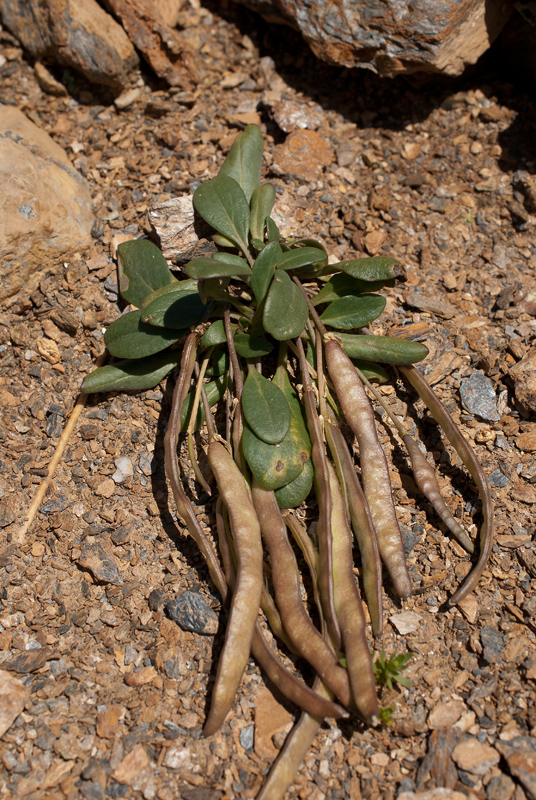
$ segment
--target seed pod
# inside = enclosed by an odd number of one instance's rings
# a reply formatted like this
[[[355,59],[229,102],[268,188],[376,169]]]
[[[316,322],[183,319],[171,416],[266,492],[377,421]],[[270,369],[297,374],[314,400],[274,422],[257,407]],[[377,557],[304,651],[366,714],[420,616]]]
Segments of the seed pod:
[[[251,643],[259,610],[263,580],[262,573],[262,546],[259,524],[245,479],[227,450],[219,441],[211,441],[208,450],[208,459],[217,482],[219,491],[228,510],[231,528],[236,548],[237,564],[237,573],[223,650],[219,661],[210,712],[204,728],[205,735],[211,735],[221,726],[231,706],[250,655]]]
[[[326,364],[345,418],[358,440],[364,490],[377,534],[379,551],[390,575],[396,592],[402,599],[411,595],[411,583],[406,564],[401,534],[395,511],[387,462],[376,431],[373,409],[360,380],[350,359],[337,341],[330,339],[325,343]]]

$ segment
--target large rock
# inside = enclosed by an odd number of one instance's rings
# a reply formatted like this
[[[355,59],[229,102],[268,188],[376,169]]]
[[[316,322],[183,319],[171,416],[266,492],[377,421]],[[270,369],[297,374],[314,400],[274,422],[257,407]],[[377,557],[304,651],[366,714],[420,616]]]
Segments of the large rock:
[[[85,249],[91,242],[90,231],[94,220],[89,185],[73,168],[64,150],[14,106],[0,105],[0,183],[2,187],[0,198],[0,301],[8,300],[21,290],[31,292],[44,274],[70,258],[76,252]]]
[[[301,0],[241,0],[248,6],[258,11],[270,21],[286,22],[298,28],[317,56],[327,61],[349,67],[366,66],[384,74],[420,71],[442,72],[451,75],[459,75],[466,65],[475,63],[498,35],[512,13],[512,6],[502,0],[386,0],[320,0],[305,3]]]
[[[139,62],[135,50],[123,28],[94,0],[0,0],[0,17],[3,23],[21,43],[25,50],[38,60],[62,65],[80,71],[89,81],[114,86],[124,86],[129,71]]]

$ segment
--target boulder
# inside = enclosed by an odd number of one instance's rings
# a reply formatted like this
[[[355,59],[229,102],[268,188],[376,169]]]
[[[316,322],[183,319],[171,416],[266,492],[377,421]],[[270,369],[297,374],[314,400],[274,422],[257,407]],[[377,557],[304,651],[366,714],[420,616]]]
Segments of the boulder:
[[[87,248],[91,242],[91,228],[94,221],[89,184],[73,168],[64,150],[14,106],[0,105],[0,182],[3,188],[0,198],[0,302],[13,298],[22,288],[28,294],[36,287],[43,275],[65,262],[75,253]]]
[[[0,0],[0,18],[7,29],[19,40],[26,51],[37,60],[65,66],[80,72],[91,82],[120,87],[124,85],[129,72],[139,62],[135,50],[123,28],[94,0]]]
[[[403,72],[425,71],[459,75],[467,65],[475,63],[498,35],[512,13],[512,6],[500,0],[394,0],[317,0],[313,3],[305,3],[301,0],[241,0],[249,7],[260,12],[268,21],[280,21],[299,29],[315,54],[323,60],[348,67],[364,66],[382,74],[392,75]]]

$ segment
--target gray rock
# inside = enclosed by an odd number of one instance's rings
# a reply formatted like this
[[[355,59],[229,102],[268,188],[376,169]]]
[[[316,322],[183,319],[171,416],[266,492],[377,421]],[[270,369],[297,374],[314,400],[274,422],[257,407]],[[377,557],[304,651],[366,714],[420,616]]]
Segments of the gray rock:
[[[326,61],[349,67],[366,66],[382,74],[393,74],[420,70],[459,75],[467,64],[473,64],[485,52],[509,19],[513,10],[499,0],[448,0],[443,3],[426,0],[399,0],[395,3],[385,3],[380,0],[349,0],[334,2],[327,0],[305,3],[301,0],[241,0],[245,4],[257,10],[271,22],[280,21],[298,28],[316,55]]]
[[[481,371],[475,370],[470,377],[462,381],[460,387],[460,395],[464,409],[471,414],[476,415],[485,420],[496,422],[500,420],[500,415],[497,409],[497,401],[492,381]]]
[[[480,637],[483,648],[483,657],[486,662],[491,664],[500,659],[505,646],[504,635],[494,628],[490,626],[484,626],[480,633]]]
[[[64,150],[14,106],[0,105],[0,179],[3,189],[0,199],[0,302],[12,297],[21,290],[27,295],[33,291],[45,274],[88,247],[91,241],[90,231],[93,221],[90,186],[72,166]]]
[[[207,604],[202,595],[187,591],[180,594],[166,604],[166,610],[170,618],[175,622],[184,630],[206,635],[212,635],[216,633],[219,625],[218,616]]]
[[[491,485],[498,488],[503,488],[509,484],[509,478],[498,468],[497,468],[489,475],[488,480]]]

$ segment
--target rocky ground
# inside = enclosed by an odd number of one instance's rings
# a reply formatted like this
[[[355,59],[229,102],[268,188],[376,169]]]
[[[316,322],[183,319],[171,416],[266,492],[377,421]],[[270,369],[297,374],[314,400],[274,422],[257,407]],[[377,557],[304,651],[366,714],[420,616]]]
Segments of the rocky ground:
[[[0,32],[0,102],[15,105],[59,143],[91,186],[97,220],[92,247],[0,311],[0,545],[0,670],[0,724],[0,798],[115,798],[210,800],[255,797],[296,713],[276,704],[252,661],[230,719],[212,739],[200,737],[215,660],[221,644],[220,605],[201,557],[175,517],[163,474],[162,438],[168,407],[168,385],[141,394],[91,397],[25,544],[17,544],[17,533],[86,374],[103,348],[103,329],[119,315],[116,270],[110,247],[118,233],[151,233],[147,210],[215,174],[241,125],[259,122],[266,141],[266,174],[275,185],[289,228],[322,239],[338,259],[380,253],[396,256],[407,266],[409,282],[387,292],[388,308],[373,329],[425,340],[432,352],[423,368],[475,449],[489,477],[496,504],[497,541],[478,590],[455,609],[444,602],[470,568],[469,558],[444,532],[427,505],[415,493],[402,455],[386,432],[383,440],[403,475],[393,470],[397,506],[416,592],[403,606],[385,596],[386,632],[375,648],[414,654],[408,670],[411,689],[382,693],[382,705],[395,706],[392,725],[369,731],[351,723],[323,726],[288,797],[374,799],[447,787],[441,797],[501,800],[536,798],[536,728],[535,555],[536,445],[534,366],[536,319],[534,255],[536,105],[522,89],[510,83],[491,53],[463,80],[378,79],[370,73],[332,68],[316,61],[293,31],[268,26],[242,8],[186,5],[178,23],[198,56],[200,82],[193,92],[169,89],[142,70],[119,98],[60,72],[69,94],[60,98],[44,93],[16,41]],[[475,489],[454,453],[409,394],[398,393],[397,408],[413,416],[438,465],[440,481],[452,510],[476,535],[479,507]],[[180,628],[164,610],[166,602],[189,591],[191,631]]]

